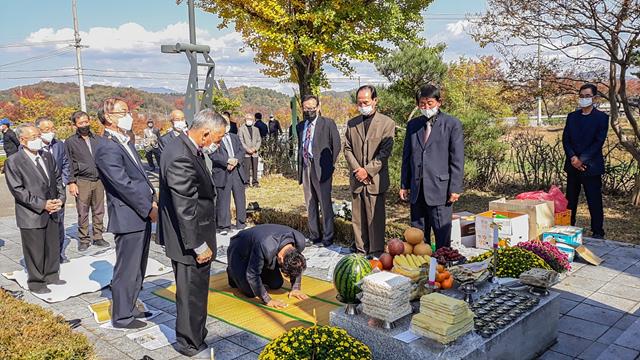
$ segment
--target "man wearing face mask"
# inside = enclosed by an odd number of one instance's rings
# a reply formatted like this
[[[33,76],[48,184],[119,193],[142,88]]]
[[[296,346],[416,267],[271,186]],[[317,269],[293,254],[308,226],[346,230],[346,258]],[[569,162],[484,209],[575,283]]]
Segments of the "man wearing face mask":
[[[302,105],[304,122],[297,124],[296,128],[298,136],[298,183],[303,185],[305,203],[308,213],[309,238],[314,244],[328,247],[333,244],[334,228],[334,216],[331,197],[333,173],[335,169],[335,164],[341,148],[340,136],[334,120],[320,116],[318,97],[311,95],[307,95],[302,98]],[[321,237],[320,226],[320,211],[322,215],[323,231]],[[322,211],[317,210],[319,205]]]
[[[50,153],[53,157],[56,165],[61,172],[63,185],[66,186],[68,182],[70,170],[69,161],[66,155],[63,142],[59,141],[55,136],[55,127],[53,122],[49,118],[44,117],[36,119],[35,126],[39,129],[43,143],[43,151]],[[64,251],[63,247],[65,239],[64,214],[64,203],[62,207],[58,212],[59,228],[60,250],[60,263],[67,262],[69,261],[64,258]]]
[[[437,248],[450,246],[451,238],[452,204],[458,200],[462,191],[464,171],[464,146],[462,124],[458,119],[441,111],[440,89],[432,85],[424,85],[416,92],[416,102],[422,115],[408,121],[406,136],[404,142],[401,175],[401,183],[400,198],[405,201],[410,200],[411,208],[411,226],[424,230],[425,238],[428,242],[433,228]]]
[[[579,110],[570,113],[567,117],[562,139],[564,149],[566,156],[564,169],[567,174],[567,185],[566,194],[568,202],[568,207],[571,211],[571,225],[575,227],[576,219],[576,214],[581,188],[584,187],[586,197],[591,219],[591,231],[594,238],[604,238],[604,217],[602,197],[602,177],[605,169],[602,149],[607,136],[609,116],[605,113],[595,108],[593,100],[597,95],[597,87],[592,84],[584,84],[579,91]]]
[[[150,167],[150,171],[155,171],[154,156],[157,163],[159,167],[160,157],[160,152],[159,145],[160,133],[159,129],[154,126],[154,122],[151,120],[147,120],[147,126],[143,132],[144,137],[145,153],[146,160]],[[141,116],[146,117],[146,115],[140,114]]]
[[[88,114],[82,111],[76,111],[71,116],[71,121],[76,129],[76,133],[68,138],[64,143],[66,155],[70,163],[70,171],[67,186],[69,193],[76,198],[76,208],[78,215],[78,251],[82,252],[87,250],[91,244],[102,247],[108,247],[109,243],[103,239],[104,200],[105,196],[104,187],[98,173],[94,157],[95,149],[99,141],[99,137],[93,134],[90,128],[90,122]],[[89,233],[89,215],[91,211],[92,216],[93,242]]]
[[[350,189],[352,193],[352,221],[355,238],[355,252],[377,256],[383,252],[385,243],[385,195],[390,185],[388,169],[388,160],[392,152],[395,129],[395,124],[392,119],[376,111],[377,101],[376,89],[370,85],[364,85],[357,90],[356,94],[358,111],[360,115],[348,121],[345,139],[344,153],[348,166],[351,171],[350,182]]]
[[[262,143],[262,138],[259,129],[254,124],[254,120],[252,115],[246,113],[245,120],[245,126],[240,126],[238,134],[245,152],[244,162],[245,164],[245,170],[247,174],[246,184],[249,185],[250,183],[248,176],[251,175],[251,184],[255,187],[259,187],[258,176],[257,177],[258,169],[258,151]]]
[[[58,213],[65,201],[65,192],[60,169],[56,165],[51,154],[42,150],[43,145],[39,130],[32,124],[22,124],[16,128],[16,134],[21,144],[21,150],[6,160],[5,165],[6,181],[9,190],[15,198],[16,223],[20,229],[24,259],[28,277],[27,281],[29,290],[38,294],[43,294],[51,292],[47,285],[62,285],[67,282],[59,279],[60,256],[58,226]]]
[[[167,145],[181,134],[187,130],[187,126],[184,115],[183,111],[176,109],[171,112],[170,116],[170,120],[172,127],[168,132],[160,137],[159,144],[160,153],[162,153]]]
[[[221,146],[214,152],[209,155],[212,162],[212,173],[218,196],[216,211],[217,225],[221,235],[227,235],[231,228],[231,216],[230,209],[231,195],[233,195],[236,211],[236,229],[240,230],[245,228],[246,214],[246,205],[245,188],[244,183],[248,180],[244,170],[243,161],[245,153],[244,149],[238,136],[230,132],[231,126],[227,125],[225,134],[222,140]]]
[[[215,152],[225,133],[225,129],[228,124],[224,118],[211,109],[203,109],[196,115],[187,133],[180,134],[176,140],[167,145],[166,154],[162,156],[160,167],[160,200],[159,243],[165,246],[166,255],[171,259],[176,283],[176,325],[177,351],[186,356],[194,356],[207,348],[205,341],[207,334],[206,323],[211,261],[215,259],[216,241],[216,219],[215,190],[211,175],[206,165],[204,156]]]
[[[117,98],[110,98],[105,100],[98,112],[98,118],[105,127],[104,139],[100,141],[95,151],[96,164],[105,187],[107,198],[107,207],[109,216],[108,231],[115,235],[116,251],[116,262],[111,283],[112,297],[112,325],[117,328],[138,329],[147,325],[138,319],[148,317],[150,313],[137,311],[136,303],[145,275],[151,235],[151,223],[157,220],[158,213],[154,188],[148,178],[138,155],[127,134],[131,130],[133,122],[128,106],[124,100]]]

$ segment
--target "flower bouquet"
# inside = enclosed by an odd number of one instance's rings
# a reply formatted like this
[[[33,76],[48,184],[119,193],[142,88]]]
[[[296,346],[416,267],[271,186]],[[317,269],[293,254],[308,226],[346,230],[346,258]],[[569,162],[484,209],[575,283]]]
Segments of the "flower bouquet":
[[[522,272],[524,272],[533,268],[539,268],[551,270],[551,268],[541,257],[530,251],[520,247],[514,246],[516,247],[499,248],[497,251],[498,256],[497,267],[495,270],[495,275],[499,277],[505,277],[518,278]],[[466,263],[471,263],[483,261],[489,258],[493,255],[493,251],[491,250],[469,259]]]
[[[570,270],[571,266],[568,260],[568,255],[557,249],[557,247],[551,243],[548,242],[534,241],[521,242],[515,246],[525,249],[534,253],[540,257],[554,270],[560,273]]]

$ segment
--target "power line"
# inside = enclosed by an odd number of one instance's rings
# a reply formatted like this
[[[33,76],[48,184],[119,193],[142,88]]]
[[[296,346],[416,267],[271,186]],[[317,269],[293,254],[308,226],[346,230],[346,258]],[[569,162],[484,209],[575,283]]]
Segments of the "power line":
[[[8,48],[29,47],[33,47],[46,46],[58,44],[67,44],[71,42],[72,40],[70,39],[68,40],[54,40],[48,41],[34,42],[14,43],[4,44],[0,45],[0,48]]]
[[[3,64],[0,64],[0,67],[6,67],[19,64],[21,65],[53,57],[64,54],[64,53],[69,52],[73,50],[72,48],[62,48],[56,50],[39,55],[23,59],[18,60]]]

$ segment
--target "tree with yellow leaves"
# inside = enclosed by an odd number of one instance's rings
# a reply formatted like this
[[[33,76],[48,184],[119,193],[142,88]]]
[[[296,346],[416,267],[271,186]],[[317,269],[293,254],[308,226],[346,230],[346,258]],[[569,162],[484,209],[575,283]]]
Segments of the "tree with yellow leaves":
[[[298,83],[300,95],[318,94],[321,87],[329,87],[324,65],[331,65],[348,77],[354,70],[351,61],[373,61],[387,52],[385,45],[398,45],[409,42],[419,43],[418,32],[422,29],[423,18],[421,13],[433,0],[291,0],[199,0],[198,6],[221,17],[222,21],[218,28],[225,28],[234,23],[236,31],[242,35],[245,45],[256,53],[254,61],[264,66],[263,74],[285,81],[292,81]]]

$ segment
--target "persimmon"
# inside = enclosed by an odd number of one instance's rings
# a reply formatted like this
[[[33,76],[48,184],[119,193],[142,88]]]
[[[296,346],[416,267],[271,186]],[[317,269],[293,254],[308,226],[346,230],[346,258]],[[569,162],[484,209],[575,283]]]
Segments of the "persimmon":
[[[449,289],[453,287],[454,280],[453,277],[449,277],[447,278],[441,282],[442,288],[445,289]]]

